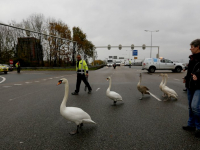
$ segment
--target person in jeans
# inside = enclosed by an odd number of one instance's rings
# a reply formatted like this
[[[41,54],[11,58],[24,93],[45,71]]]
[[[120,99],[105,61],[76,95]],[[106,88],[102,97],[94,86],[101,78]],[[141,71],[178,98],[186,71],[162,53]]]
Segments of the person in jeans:
[[[80,87],[81,81],[83,81],[88,88],[88,94],[91,94],[92,89],[89,83],[86,78],[86,75],[88,78],[88,67],[86,62],[84,61],[86,60],[82,60],[80,55],[78,53],[77,58],[76,66],[77,76],[76,88],[75,92],[71,93],[73,95],[78,95]]]
[[[200,39],[196,39],[190,43],[191,47],[190,49],[192,53],[193,54],[188,57],[190,58],[188,66],[187,73],[184,79],[183,83],[186,83],[187,92],[189,108],[189,117],[187,126],[185,126],[181,127],[185,130],[190,131],[195,131],[195,135],[196,137],[200,137]]]

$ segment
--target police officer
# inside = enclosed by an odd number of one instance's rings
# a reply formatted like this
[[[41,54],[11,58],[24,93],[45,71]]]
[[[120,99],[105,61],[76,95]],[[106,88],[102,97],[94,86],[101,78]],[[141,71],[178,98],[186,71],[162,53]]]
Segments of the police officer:
[[[129,68],[131,68],[131,61],[129,59]]]
[[[86,62],[84,61],[86,60],[82,60],[80,55],[78,53],[77,58],[76,66],[77,76],[76,88],[75,92],[71,93],[73,95],[78,95],[80,87],[81,81],[82,79],[83,81],[88,88],[88,94],[91,94],[92,89],[90,85],[86,79],[86,76],[88,76],[88,67]]]
[[[20,65],[19,60],[15,65],[17,69],[17,72],[20,73]]]

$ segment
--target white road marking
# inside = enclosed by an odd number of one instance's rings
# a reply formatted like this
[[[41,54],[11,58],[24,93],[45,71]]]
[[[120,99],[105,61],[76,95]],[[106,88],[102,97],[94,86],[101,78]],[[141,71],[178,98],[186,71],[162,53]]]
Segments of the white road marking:
[[[5,77],[1,77],[0,75],[0,78],[3,78],[2,82],[1,80],[0,83],[2,83],[7,79]]]
[[[31,83],[33,82],[31,82],[24,82],[28,84]]]
[[[152,96],[159,101],[163,101],[161,100],[153,94],[149,92],[151,96]]]
[[[2,86],[6,88],[12,87],[13,86]]]
[[[18,86],[19,85],[23,85],[21,84],[13,84]]]
[[[97,91],[101,88],[97,88],[97,90],[95,91]]]
[[[54,78],[50,78],[48,79],[52,79]]]
[[[181,80],[179,79],[173,79],[179,81]]]

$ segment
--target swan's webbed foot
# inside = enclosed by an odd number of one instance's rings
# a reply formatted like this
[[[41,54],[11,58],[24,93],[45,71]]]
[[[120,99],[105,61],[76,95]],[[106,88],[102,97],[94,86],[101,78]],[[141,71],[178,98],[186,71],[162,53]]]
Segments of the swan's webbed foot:
[[[118,101],[114,101],[113,104],[113,106],[116,106],[116,102]]]
[[[80,132],[78,130],[79,125],[77,125],[77,130],[75,131],[73,131],[69,133],[70,135],[74,135]]]

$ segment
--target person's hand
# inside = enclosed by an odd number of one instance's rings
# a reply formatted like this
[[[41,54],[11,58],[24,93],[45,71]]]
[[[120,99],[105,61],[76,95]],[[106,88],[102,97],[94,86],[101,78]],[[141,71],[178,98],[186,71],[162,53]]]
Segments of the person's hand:
[[[88,73],[86,73],[87,78],[88,77]]]
[[[196,75],[191,73],[191,74],[193,78],[193,80],[197,81],[195,80],[197,80],[197,76]]]

